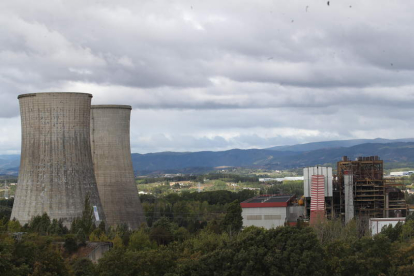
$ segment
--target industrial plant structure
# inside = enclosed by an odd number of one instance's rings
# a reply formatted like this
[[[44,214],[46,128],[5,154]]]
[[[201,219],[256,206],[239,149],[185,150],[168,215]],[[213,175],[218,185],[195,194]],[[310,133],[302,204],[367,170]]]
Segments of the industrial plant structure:
[[[312,222],[316,217],[320,218],[322,213],[324,217],[332,218],[333,212],[333,176],[331,167],[309,167],[303,169],[304,177],[304,192],[306,211],[306,216],[310,219],[312,215]]]
[[[401,183],[397,183],[394,178],[384,178],[383,167],[383,161],[378,156],[360,157],[353,162],[345,156],[337,164],[337,174],[329,178],[329,168],[320,167],[304,168],[304,173],[305,181],[304,188],[306,211],[308,217],[312,217],[312,203],[313,197],[309,192],[310,187],[315,184],[309,180],[311,176],[325,176],[325,187],[331,190],[327,193],[325,190],[325,208],[324,212],[326,218],[333,218],[342,217],[346,223],[355,217],[365,220],[372,218],[398,218],[407,216],[407,205],[404,198],[404,194],[398,187],[403,185]]]
[[[74,218],[80,217],[84,208],[85,199],[88,195],[94,210],[94,218],[96,222],[106,219],[101,205],[93,168],[90,140],[90,111],[92,95],[84,93],[34,93],[19,95],[22,129],[22,137],[21,160],[18,182],[11,218],[15,218],[22,224],[28,223],[32,217],[46,213],[53,219],[62,219],[64,225],[69,226]]]
[[[91,109],[91,136],[92,154],[96,179],[101,201],[105,212],[108,225],[113,226],[123,224],[127,224],[130,229],[136,229],[143,223],[145,223],[145,218],[138,194],[135,179],[131,157],[130,142],[130,122],[131,106],[123,105],[93,105]]]

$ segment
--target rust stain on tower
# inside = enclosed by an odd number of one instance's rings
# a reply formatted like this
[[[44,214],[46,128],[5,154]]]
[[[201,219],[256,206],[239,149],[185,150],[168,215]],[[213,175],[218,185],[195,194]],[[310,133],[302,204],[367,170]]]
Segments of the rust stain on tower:
[[[96,221],[106,220],[100,201],[93,169],[90,140],[90,110],[92,94],[82,93],[61,93],[42,93],[24,94],[18,96],[20,107],[22,127],[22,145],[20,169],[17,188],[11,218],[15,218],[22,224],[28,223],[32,217],[46,213],[53,219],[62,219],[65,226],[70,226],[73,219],[82,215],[85,197],[89,195],[90,201],[94,208]]]
[[[105,212],[108,225],[113,226],[121,224],[127,224],[130,229],[135,229],[145,222],[145,218],[135,182],[135,179],[131,157],[130,140],[130,122],[131,106],[123,105],[93,105],[91,111],[91,134],[92,154],[96,178],[99,192],[103,207]]]

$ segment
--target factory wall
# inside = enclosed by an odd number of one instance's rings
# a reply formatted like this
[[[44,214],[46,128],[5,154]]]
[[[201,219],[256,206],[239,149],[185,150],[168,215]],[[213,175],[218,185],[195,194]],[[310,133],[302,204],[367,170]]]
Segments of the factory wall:
[[[263,227],[266,229],[274,228],[279,226],[283,226],[287,220],[288,212],[288,207],[266,207],[264,208],[242,208],[243,227],[255,226],[259,227]]]
[[[297,219],[301,217],[304,217],[305,213],[305,207],[303,206],[295,205],[291,205],[293,206],[289,206],[287,212],[288,212],[288,216],[287,218],[288,222],[297,222]]]

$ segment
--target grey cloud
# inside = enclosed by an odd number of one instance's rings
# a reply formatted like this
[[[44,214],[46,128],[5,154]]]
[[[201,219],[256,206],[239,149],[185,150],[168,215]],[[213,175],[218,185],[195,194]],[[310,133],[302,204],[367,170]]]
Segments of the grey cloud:
[[[131,104],[134,108],[132,126],[134,150],[141,152],[171,150],[199,150],[259,147],[334,139],[357,138],[400,138],[414,136],[410,126],[414,101],[413,38],[410,34],[414,21],[411,12],[414,6],[411,2],[341,1],[328,7],[325,2],[307,1],[263,1],[255,2],[244,0],[186,2],[182,1],[140,1],[122,0],[114,2],[76,0],[63,2],[47,0],[31,4],[26,1],[0,1],[0,90],[0,117],[3,129],[0,141],[0,152],[18,151],[18,102],[16,98],[18,94],[40,91],[80,91],[94,94],[93,103]]]

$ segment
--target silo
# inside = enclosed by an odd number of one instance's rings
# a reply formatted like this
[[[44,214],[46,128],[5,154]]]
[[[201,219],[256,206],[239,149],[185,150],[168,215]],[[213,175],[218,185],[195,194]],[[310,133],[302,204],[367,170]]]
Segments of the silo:
[[[113,226],[123,224],[127,224],[130,229],[137,229],[145,220],[143,210],[138,196],[131,156],[130,141],[130,122],[131,106],[123,105],[92,105],[91,112],[91,136],[92,154],[95,172],[99,193],[106,217],[108,225]]]
[[[46,212],[52,219],[62,219],[65,226],[69,226],[74,218],[82,216],[85,198],[89,194],[91,205],[93,206],[95,223],[106,219],[104,215],[100,201],[93,169],[90,142],[90,110],[92,94],[82,93],[65,93],[36,93],[19,95],[22,130],[21,162],[15,199],[11,217],[16,219],[22,224],[28,223],[33,216],[40,215]]]

